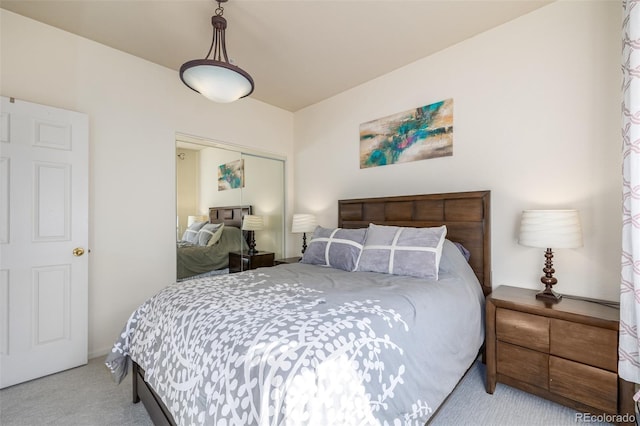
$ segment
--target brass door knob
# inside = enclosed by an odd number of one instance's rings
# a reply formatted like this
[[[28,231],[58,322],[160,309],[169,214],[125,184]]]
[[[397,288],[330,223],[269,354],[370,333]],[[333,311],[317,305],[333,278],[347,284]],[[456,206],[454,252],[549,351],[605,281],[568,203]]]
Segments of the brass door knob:
[[[77,257],[82,256],[84,254],[85,250],[83,248],[79,247],[73,249],[73,255]]]

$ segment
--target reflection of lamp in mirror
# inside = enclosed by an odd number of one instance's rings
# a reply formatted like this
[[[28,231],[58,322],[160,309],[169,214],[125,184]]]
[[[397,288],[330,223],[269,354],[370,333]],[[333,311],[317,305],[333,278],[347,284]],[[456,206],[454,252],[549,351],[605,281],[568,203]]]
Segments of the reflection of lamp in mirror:
[[[531,247],[546,248],[545,257],[545,266],[542,271],[546,274],[541,277],[541,281],[545,286],[545,290],[537,294],[536,298],[551,302],[558,302],[562,296],[554,292],[552,288],[558,281],[553,275],[555,271],[552,264],[553,254],[552,249],[563,248],[575,248],[583,246],[579,214],[577,210],[526,210],[522,212],[519,240],[519,244]]]
[[[187,227],[191,226],[193,223],[207,221],[209,220],[208,216],[204,215],[196,215],[192,216],[188,216],[187,221]]]
[[[293,214],[293,219],[292,228],[291,233],[302,233],[303,237],[302,254],[306,251],[307,246],[306,241],[306,232],[313,232],[317,226],[317,222],[315,216],[311,214]]]
[[[248,255],[253,255],[259,252],[255,247],[255,235],[254,231],[258,231],[264,229],[263,217],[258,215],[245,215],[243,218],[242,229],[250,232],[250,239]]]

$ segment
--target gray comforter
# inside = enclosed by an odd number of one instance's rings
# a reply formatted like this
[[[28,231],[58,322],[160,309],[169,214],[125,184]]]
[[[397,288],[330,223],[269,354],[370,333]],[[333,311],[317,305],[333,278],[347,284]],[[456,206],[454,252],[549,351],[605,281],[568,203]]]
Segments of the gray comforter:
[[[483,341],[483,297],[477,280],[457,249],[447,241],[440,269],[440,279],[436,281],[365,272],[349,272],[305,264],[283,265],[223,276],[191,280],[169,286],[142,305],[133,313],[106,361],[118,382],[124,377],[129,356],[146,371],[146,379],[164,401],[178,424],[243,425],[301,425],[424,424],[453,388],[474,360]]]

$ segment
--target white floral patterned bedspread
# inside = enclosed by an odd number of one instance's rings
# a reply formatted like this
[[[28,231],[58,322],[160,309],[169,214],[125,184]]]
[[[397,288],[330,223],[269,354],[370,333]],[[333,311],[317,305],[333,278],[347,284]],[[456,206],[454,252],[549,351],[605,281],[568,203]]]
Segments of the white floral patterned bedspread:
[[[241,425],[423,425],[471,364],[482,342],[481,298],[459,277],[442,278],[437,282],[379,274],[346,272],[309,265],[296,264],[188,281],[172,285],[144,303],[133,313],[106,360],[118,383],[126,374],[127,357],[133,358],[146,372],[146,379],[163,400],[178,424]]]

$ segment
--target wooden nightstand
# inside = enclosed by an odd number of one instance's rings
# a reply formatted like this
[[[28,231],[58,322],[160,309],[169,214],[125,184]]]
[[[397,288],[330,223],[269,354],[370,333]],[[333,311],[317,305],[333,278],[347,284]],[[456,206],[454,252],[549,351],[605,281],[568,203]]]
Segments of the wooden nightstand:
[[[615,414],[634,413],[633,394],[633,384],[620,379],[617,374],[619,310],[602,304],[565,297],[557,304],[549,304],[535,298],[537,291],[513,287],[501,286],[493,291],[486,301],[486,338],[487,392],[493,394],[497,381],[570,407],[578,411],[596,414]]]
[[[229,252],[229,272],[231,273],[240,272],[246,270],[255,269],[261,267],[267,267],[274,266],[274,253],[272,252],[260,251],[252,255],[245,252]]]
[[[285,264],[298,263],[301,259],[301,257],[288,257],[290,258],[276,259],[275,261],[275,265]]]

